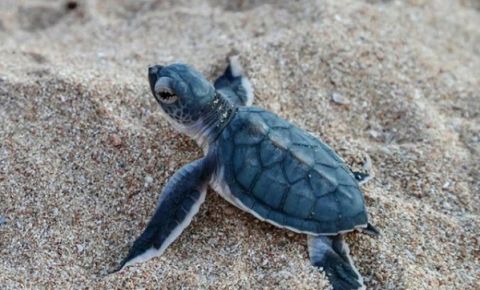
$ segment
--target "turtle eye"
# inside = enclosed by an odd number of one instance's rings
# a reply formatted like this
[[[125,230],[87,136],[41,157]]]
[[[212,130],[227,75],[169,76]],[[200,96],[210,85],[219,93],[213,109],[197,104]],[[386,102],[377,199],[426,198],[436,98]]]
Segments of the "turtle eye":
[[[174,103],[178,98],[170,88],[164,87],[158,88],[155,93],[157,100],[163,103],[170,104]]]
[[[171,104],[177,101],[178,97],[172,88],[173,82],[172,84],[172,79],[167,77],[160,77],[156,82],[154,88],[154,94],[157,101],[166,104]]]

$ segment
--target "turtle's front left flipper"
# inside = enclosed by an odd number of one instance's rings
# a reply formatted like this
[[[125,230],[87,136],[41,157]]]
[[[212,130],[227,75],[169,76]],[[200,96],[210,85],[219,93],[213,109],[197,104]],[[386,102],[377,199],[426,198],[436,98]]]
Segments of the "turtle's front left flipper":
[[[184,166],[173,175],[161,193],[157,207],[155,212],[141,236],[135,241],[127,256],[121,263],[116,271],[135,263],[146,261],[153,257],[161,255],[166,248],[174,241],[189,224],[194,216],[198,211],[205,198],[207,184],[213,171],[213,165],[209,156],[207,156]]]

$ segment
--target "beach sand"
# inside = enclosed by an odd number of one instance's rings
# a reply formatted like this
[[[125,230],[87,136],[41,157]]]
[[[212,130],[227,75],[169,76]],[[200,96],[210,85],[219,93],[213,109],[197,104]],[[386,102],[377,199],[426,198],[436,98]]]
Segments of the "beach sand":
[[[309,264],[305,236],[278,229],[236,209],[210,190],[206,201],[191,225],[162,256],[111,275],[106,275],[123,258],[152,215],[160,190],[175,170],[203,154],[193,141],[175,132],[165,120],[148,88],[147,65],[181,61],[191,64],[212,80],[224,70],[227,56],[238,54],[255,89],[255,105],[272,111],[326,140],[353,168],[360,168],[367,155],[371,158],[376,178],[363,187],[371,221],[383,234],[376,239],[357,233],[347,235],[353,258],[369,289],[480,289],[480,4],[479,0],[339,1],[221,1],[27,1],[1,0],[0,7],[0,283],[2,289],[78,289],[82,288],[151,289],[325,289],[330,286],[322,273]]]

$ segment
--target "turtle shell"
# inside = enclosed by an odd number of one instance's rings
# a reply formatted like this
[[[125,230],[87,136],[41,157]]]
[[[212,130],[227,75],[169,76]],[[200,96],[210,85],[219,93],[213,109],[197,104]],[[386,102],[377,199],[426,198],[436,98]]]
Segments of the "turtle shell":
[[[235,116],[225,128],[217,140],[216,146],[219,164],[222,173],[221,180],[228,188],[230,197],[240,206],[258,217],[281,227],[286,227],[298,232],[316,234],[333,234],[352,230],[367,225],[367,215],[363,195],[356,180],[341,158],[327,145],[317,138],[270,112],[254,107],[240,107]]]

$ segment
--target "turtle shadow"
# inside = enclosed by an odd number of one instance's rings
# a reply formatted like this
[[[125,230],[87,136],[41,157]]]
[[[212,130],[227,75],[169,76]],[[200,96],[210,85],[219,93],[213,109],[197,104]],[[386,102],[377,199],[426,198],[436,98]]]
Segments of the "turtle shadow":
[[[236,231],[244,231],[241,240],[237,240],[245,245],[243,255],[247,257],[249,252],[253,249],[257,252],[256,255],[263,255],[262,250],[267,249],[269,257],[273,255],[279,256],[287,252],[291,255],[296,255],[300,254],[306,264],[311,265],[308,253],[307,239],[307,235],[297,233],[277,227],[267,222],[261,221],[256,218],[252,215],[237,208],[226,201],[215,192],[210,189],[206,213],[197,223],[209,223],[206,219],[210,219],[213,224],[228,224],[221,226],[233,234]],[[386,281],[378,279],[375,275],[376,269],[382,269],[386,268],[374,257],[381,254],[381,250],[378,246],[384,238],[382,235],[374,237],[358,232],[353,232],[346,235],[347,242],[350,247],[353,258],[364,255],[369,256],[368,263],[355,262],[355,263],[363,277],[367,278],[365,282],[367,289],[388,289],[392,281]],[[279,264],[270,269],[272,273],[282,269],[285,265]],[[367,248],[361,248],[360,244],[368,244]],[[238,237],[234,236],[230,239],[235,239]]]
[[[268,223],[260,221],[248,213],[244,212],[227,202],[212,190],[209,190],[205,202],[191,224],[180,236],[177,240],[172,243],[163,255],[170,258],[183,259],[195,257],[199,258],[202,252],[210,253],[215,252],[220,256],[227,255],[234,257],[246,257],[243,259],[251,259],[253,250],[255,258],[260,260],[267,259],[275,260],[284,254],[288,262],[270,265],[270,269],[262,267],[263,272],[273,274],[288,268],[289,256],[301,256],[305,264],[310,265],[306,235],[294,233],[290,231],[276,227]],[[99,279],[115,274],[112,270],[116,268],[119,262],[127,253],[130,246],[137,234],[141,233],[150,216],[147,216],[135,229],[136,234],[131,233],[132,229],[126,231],[124,236],[131,241],[125,244],[117,243],[114,251],[110,251],[109,256],[117,257],[112,261],[107,262],[97,271]],[[370,289],[387,289],[389,285],[375,277],[375,269],[382,269],[382,263],[375,261],[374,255],[367,266],[365,263],[356,263],[360,271],[366,278],[366,286]],[[368,255],[380,250],[374,248],[371,253],[358,247],[355,242],[364,239],[369,240],[371,237],[359,233],[346,235],[354,256]],[[259,266],[252,260],[243,263]],[[162,263],[161,259],[149,263]],[[123,269],[120,273],[126,274],[127,269]],[[199,264],[203,261],[194,260]],[[218,236],[222,237],[220,242]]]
[[[267,223],[260,221],[230,204],[209,188],[206,200],[192,222],[166,250],[162,255],[174,256],[180,259],[194,256],[199,257],[202,251],[209,252],[218,250],[220,256],[224,254],[235,256],[247,256],[251,248],[252,239],[259,240],[257,244],[261,244],[267,251],[258,254],[275,255],[279,248],[288,247],[295,247],[300,250],[307,263],[308,257],[305,236],[277,228]],[[106,260],[100,267],[89,269],[100,279],[116,274],[125,273],[130,267],[118,271],[118,267],[122,259],[127,255],[128,251],[136,237],[143,231],[155,208],[154,205],[144,218],[139,218],[132,222],[138,226],[128,227],[118,231],[123,237],[123,241],[128,238],[129,242],[123,243],[112,240],[112,248],[108,251],[107,256],[115,258]],[[152,202],[157,200],[156,197],[152,197]],[[155,256],[152,260],[159,259]],[[222,237],[220,242],[218,236]],[[152,261],[157,263],[162,261]],[[152,263],[148,261],[144,263]]]

